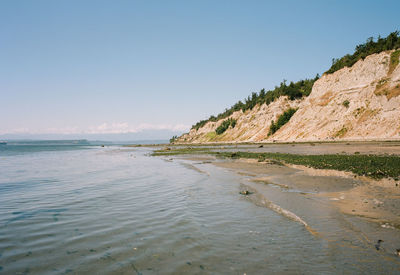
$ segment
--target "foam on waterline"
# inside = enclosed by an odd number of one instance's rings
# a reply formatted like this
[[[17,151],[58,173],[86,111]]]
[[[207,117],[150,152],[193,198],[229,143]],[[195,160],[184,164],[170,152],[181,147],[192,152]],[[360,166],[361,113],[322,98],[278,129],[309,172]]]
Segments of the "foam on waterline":
[[[302,219],[294,213],[281,207],[278,205],[264,198],[263,197],[262,204],[265,206],[279,214],[297,222],[303,225],[311,234],[315,235],[319,234],[314,230]]]

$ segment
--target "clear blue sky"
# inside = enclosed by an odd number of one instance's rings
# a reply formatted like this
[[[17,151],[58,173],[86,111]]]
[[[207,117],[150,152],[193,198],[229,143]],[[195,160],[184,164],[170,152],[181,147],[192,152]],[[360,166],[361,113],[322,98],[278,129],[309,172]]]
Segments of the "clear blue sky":
[[[20,132],[40,133],[117,132],[166,128],[184,129],[198,121],[218,112],[262,88],[271,89],[283,79],[294,80],[313,76],[328,69],[332,59],[353,51],[356,45],[364,42],[368,37],[387,34],[400,28],[400,1],[203,1],[106,1],[0,0],[0,134]]]

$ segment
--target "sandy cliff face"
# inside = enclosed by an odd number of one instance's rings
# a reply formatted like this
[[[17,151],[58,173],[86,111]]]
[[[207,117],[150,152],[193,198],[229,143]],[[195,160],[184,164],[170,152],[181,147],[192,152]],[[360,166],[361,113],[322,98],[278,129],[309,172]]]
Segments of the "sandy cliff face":
[[[222,135],[217,135],[215,131],[216,129],[225,119],[215,122],[209,122],[205,125],[197,130],[193,129],[187,134],[184,135],[179,138],[178,142],[202,143],[207,142],[259,142],[265,140],[268,136],[269,129],[272,120],[273,120],[290,107],[294,108],[298,107],[301,101],[297,100],[291,101],[285,96],[280,98],[267,106],[266,104],[259,106],[245,112],[239,111],[234,113],[229,117],[237,120],[236,127],[227,129]]]
[[[239,111],[234,113],[231,117],[237,120],[237,125],[218,136],[214,130],[221,124],[223,120],[208,123],[197,130],[193,129],[187,134],[180,137],[178,142],[202,143],[207,142],[232,142],[295,141],[340,140],[367,140],[400,139],[400,65],[395,66],[391,65],[391,56],[393,50],[369,56],[363,60],[359,61],[350,68],[346,67],[332,74],[324,74],[314,85],[311,93],[306,99],[291,101],[286,97],[281,97],[269,105],[263,104],[245,112]],[[280,129],[273,135],[268,136],[269,129],[272,119],[276,121],[278,116],[290,107],[298,109],[289,122]]]

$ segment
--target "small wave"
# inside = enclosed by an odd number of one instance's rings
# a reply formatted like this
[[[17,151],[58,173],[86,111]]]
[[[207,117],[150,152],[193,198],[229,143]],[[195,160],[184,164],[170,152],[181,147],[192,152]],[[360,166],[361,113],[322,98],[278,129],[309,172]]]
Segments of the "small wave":
[[[208,172],[207,174],[207,172],[202,170],[191,164],[187,163],[182,163],[180,164],[187,168],[198,172],[210,176]]]
[[[5,224],[6,226],[13,222],[14,222],[31,218],[44,213],[48,213],[52,214],[55,221],[59,219],[57,217],[59,214],[68,210],[64,208],[59,208],[61,209],[40,209],[33,211],[20,211],[12,212],[12,216],[13,214],[15,217],[8,219]]]
[[[318,233],[313,229],[302,219],[294,213],[281,207],[278,205],[264,198],[262,201],[262,204],[272,210],[279,214],[297,222],[301,224],[313,235],[318,235]]]
[[[252,189],[251,190],[255,195],[252,199],[255,204],[261,206],[266,207],[283,216],[301,224],[313,235],[318,235],[318,233],[313,229],[302,219],[294,213],[286,209],[285,209],[278,205],[267,199],[255,189],[248,186],[245,187],[246,190]],[[242,189],[244,185],[245,186],[246,185],[242,184]]]
[[[264,198],[262,201],[262,204],[272,210],[286,217],[302,224],[307,227],[308,227],[308,224],[302,219],[298,216],[292,212],[283,208],[276,204]]]

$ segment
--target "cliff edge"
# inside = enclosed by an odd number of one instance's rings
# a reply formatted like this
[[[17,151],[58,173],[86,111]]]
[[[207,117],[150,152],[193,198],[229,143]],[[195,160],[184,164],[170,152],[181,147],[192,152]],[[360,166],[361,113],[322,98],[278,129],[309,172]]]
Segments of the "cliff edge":
[[[209,121],[199,128],[192,128],[189,133],[183,135],[174,141],[178,143],[250,142],[297,141],[367,140],[400,140],[400,67],[399,62],[400,50],[391,50],[368,56],[364,59],[360,59],[352,67],[345,67],[330,74],[326,73],[314,83],[310,96],[291,100],[288,96],[281,96],[270,104],[258,104],[251,109],[233,112],[229,117],[215,121]],[[289,109],[297,110],[287,123],[273,133],[270,131],[272,121],[277,122],[282,114]],[[223,133],[217,134],[217,129],[228,119],[235,121],[234,125],[229,126]]]

